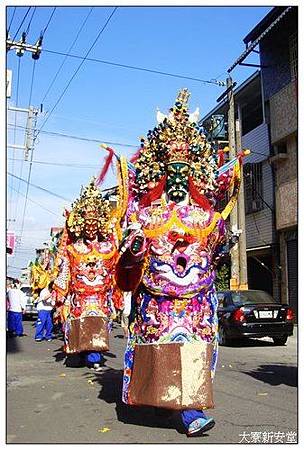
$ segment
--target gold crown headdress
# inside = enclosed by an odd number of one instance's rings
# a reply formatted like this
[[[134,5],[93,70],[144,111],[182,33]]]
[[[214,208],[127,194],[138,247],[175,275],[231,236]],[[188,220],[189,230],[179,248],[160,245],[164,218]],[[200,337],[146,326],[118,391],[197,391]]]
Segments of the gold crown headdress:
[[[149,130],[147,134],[147,138],[141,138],[141,146],[136,161],[134,161],[136,170],[134,192],[139,196],[146,194],[151,186],[155,185],[166,173],[166,166],[171,163],[178,162],[184,163],[190,165],[190,175],[202,191],[212,190],[216,175],[217,165],[217,154],[207,141],[205,136],[197,124],[199,111],[197,107],[196,112],[189,114],[188,110],[188,101],[190,94],[187,89],[182,89],[178,95],[175,104],[170,110],[167,116],[158,111],[157,114],[158,125],[153,130]]]
[[[71,205],[72,209],[67,218],[67,227],[70,233],[71,233],[76,237],[82,237],[84,233],[85,223],[88,220],[96,220],[99,234],[105,236],[108,234],[109,230],[111,211],[109,201],[104,199],[101,193],[95,184],[95,178],[93,178],[86,188],[81,190],[80,197]]]

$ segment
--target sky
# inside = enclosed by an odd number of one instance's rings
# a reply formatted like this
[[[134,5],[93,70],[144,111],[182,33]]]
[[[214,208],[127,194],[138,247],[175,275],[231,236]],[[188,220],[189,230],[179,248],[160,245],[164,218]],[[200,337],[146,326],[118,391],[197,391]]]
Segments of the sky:
[[[106,152],[99,147],[102,142],[111,142],[117,154],[130,157],[139,146],[139,138],[156,125],[156,108],[166,113],[174,103],[178,91],[186,86],[191,93],[190,112],[199,106],[201,118],[216,105],[216,100],[225,89],[213,81],[226,81],[227,70],[246,48],[242,40],[272,8],[268,6],[170,6],[166,7],[158,6],[73,6],[37,6],[33,5],[18,33],[18,29],[29,7],[13,6],[6,8],[6,28],[11,38],[19,39],[22,31],[28,28],[27,43],[34,44],[45,27],[41,57],[35,63],[29,52],[20,57],[12,50],[7,53],[6,67],[13,72],[12,95],[7,100],[7,107],[27,108],[31,105],[43,111],[38,114],[37,125],[38,135],[33,152],[29,187],[26,182],[29,176],[30,162],[24,160],[24,150],[14,149],[8,145],[24,145],[26,114],[8,111],[6,116],[7,134],[7,196],[7,230],[16,232],[19,242],[14,256],[7,256],[7,275],[19,277],[21,269],[35,256],[35,250],[49,240],[50,227],[64,225],[63,211],[78,197],[82,185],[86,185],[101,169]],[[232,73],[233,80],[240,84],[257,69],[250,67],[237,66]],[[116,185],[116,177],[113,170],[107,176],[103,188]],[[247,63],[259,63],[258,55],[253,53],[246,59]],[[61,54],[87,56],[95,61],[67,57]],[[124,65],[161,72],[162,74],[117,66]],[[107,65],[96,60],[107,61]]]

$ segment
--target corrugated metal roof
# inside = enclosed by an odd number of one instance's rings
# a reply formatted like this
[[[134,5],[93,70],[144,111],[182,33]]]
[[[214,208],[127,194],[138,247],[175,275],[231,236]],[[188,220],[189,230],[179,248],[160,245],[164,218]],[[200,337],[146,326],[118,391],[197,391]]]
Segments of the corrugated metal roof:
[[[277,23],[281,21],[284,16],[294,8],[295,7],[286,7],[282,13],[252,42],[249,46],[232,65],[228,70],[228,74],[229,73],[240,63],[244,60],[259,43],[269,32]]]
[[[247,47],[249,43],[256,39],[273,21],[277,19],[277,18],[286,8],[286,6],[278,7],[280,6],[275,6],[256,26],[247,34],[243,40]]]

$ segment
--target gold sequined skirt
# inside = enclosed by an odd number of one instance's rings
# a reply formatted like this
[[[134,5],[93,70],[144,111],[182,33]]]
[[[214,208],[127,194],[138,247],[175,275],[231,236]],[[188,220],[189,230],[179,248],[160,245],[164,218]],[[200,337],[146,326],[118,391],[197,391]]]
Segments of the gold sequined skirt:
[[[108,321],[106,318],[98,316],[88,316],[69,320],[65,335],[65,350],[67,354],[78,353],[84,351],[105,351],[109,350],[109,342]]]
[[[213,344],[205,342],[200,342],[196,343],[182,343],[148,344],[135,345],[134,360],[134,364],[129,387],[128,403],[134,405],[142,405],[159,407],[178,410],[183,409],[208,409],[214,407],[211,373],[210,369],[213,351]]]

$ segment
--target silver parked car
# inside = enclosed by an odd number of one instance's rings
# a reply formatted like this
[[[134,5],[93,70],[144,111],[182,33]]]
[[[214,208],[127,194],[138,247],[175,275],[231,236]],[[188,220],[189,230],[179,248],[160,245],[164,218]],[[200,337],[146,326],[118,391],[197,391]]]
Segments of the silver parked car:
[[[38,313],[36,307],[34,303],[34,299],[32,295],[32,291],[30,285],[22,285],[21,287],[21,291],[26,295],[26,299],[25,316],[29,317],[33,317],[37,316]]]

